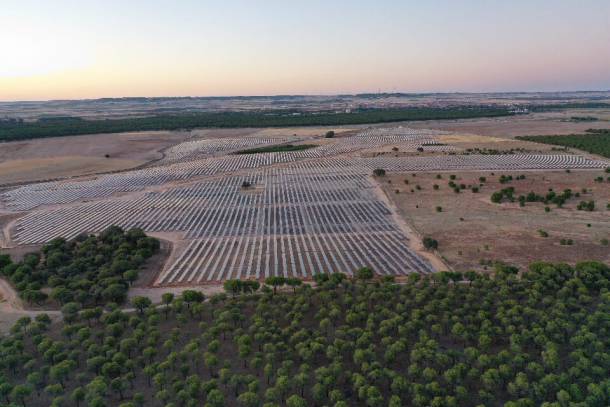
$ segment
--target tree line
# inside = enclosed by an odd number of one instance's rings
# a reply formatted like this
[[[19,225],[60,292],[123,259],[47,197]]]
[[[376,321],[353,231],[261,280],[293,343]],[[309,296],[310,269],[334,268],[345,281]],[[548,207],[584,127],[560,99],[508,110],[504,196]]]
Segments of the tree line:
[[[544,136],[516,136],[517,139],[574,148],[603,156],[610,159],[610,129],[588,129],[585,134],[558,135]]]
[[[466,107],[432,108],[417,107],[405,109],[363,109],[348,113],[331,113],[331,112],[287,114],[272,112],[203,112],[188,114],[161,115],[133,118],[97,120],[87,120],[74,117],[39,120],[32,122],[0,122],[0,141],[7,141],[36,138],[136,131],[172,130],[200,128],[259,127],[313,126],[322,125],[345,125],[420,120],[455,119],[504,116],[513,114],[507,109],[487,107]]]

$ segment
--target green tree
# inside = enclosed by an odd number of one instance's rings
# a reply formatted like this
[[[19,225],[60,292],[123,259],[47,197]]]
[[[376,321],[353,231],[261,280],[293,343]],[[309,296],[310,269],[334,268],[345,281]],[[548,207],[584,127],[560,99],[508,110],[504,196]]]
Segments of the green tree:
[[[307,401],[303,398],[297,395],[292,395],[286,399],[286,406],[289,407],[306,407],[308,406]]]
[[[277,290],[277,288],[282,286],[286,283],[286,279],[284,277],[280,276],[271,276],[273,277],[269,277],[265,280],[265,284],[272,286],[273,286],[273,293],[276,294]]]
[[[365,281],[368,280],[372,279],[374,276],[373,270],[368,267],[362,267],[356,271],[355,275],[357,279]]]
[[[11,396],[22,404],[23,407],[26,407],[25,399],[31,395],[32,391],[32,389],[30,385],[26,384],[18,384],[13,387],[13,388],[11,392]]]
[[[139,296],[135,296],[137,297],[132,298],[131,302],[134,307],[138,309],[138,312],[142,315],[144,314],[144,310],[151,306],[152,305],[152,301],[147,297]]]

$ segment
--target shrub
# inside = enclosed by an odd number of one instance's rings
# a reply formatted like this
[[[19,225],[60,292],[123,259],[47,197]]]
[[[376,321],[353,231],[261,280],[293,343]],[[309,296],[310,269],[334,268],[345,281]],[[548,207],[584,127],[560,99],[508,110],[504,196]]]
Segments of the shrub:
[[[377,177],[382,177],[386,175],[386,171],[384,169],[378,168],[374,170],[373,171],[373,175]]]
[[[424,237],[423,240],[423,244],[425,249],[430,250],[436,250],[438,247],[438,241],[430,237]]]
[[[373,278],[374,274],[372,270],[368,267],[362,267],[356,271],[355,276],[357,279],[364,280],[369,280]]]
[[[590,211],[594,211],[595,205],[594,201],[590,200],[591,201],[582,201],[577,205],[577,209],[579,210]]]
[[[503,184],[507,183],[513,180],[512,176],[501,175],[499,179],[499,181],[502,185]]]
[[[491,201],[494,203],[501,203],[502,200],[504,196],[503,192],[497,191],[491,194]]]

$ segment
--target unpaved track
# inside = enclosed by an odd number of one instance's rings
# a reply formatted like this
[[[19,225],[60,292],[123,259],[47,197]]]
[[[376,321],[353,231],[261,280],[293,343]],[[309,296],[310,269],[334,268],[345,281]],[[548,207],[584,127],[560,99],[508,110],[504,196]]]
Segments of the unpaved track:
[[[43,314],[47,314],[53,321],[57,321],[61,319],[61,312],[56,310],[31,310],[25,309],[15,290],[10,285],[6,280],[0,278],[0,335],[6,334],[17,320],[23,317],[27,317],[34,318],[38,315]]]
[[[399,210],[392,200],[388,196],[384,190],[380,186],[378,182],[371,176],[371,183],[376,186],[373,189],[375,193],[391,210],[393,219],[407,237],[409,244],[408,243],[409,248],[422,257],[429,261],[430,263],[436,271],[442,271],[451,270],[451,267],[438,256],[434,253],[424,249],[422,241],[423,237],[405,221],[404,217],[399,215]]]

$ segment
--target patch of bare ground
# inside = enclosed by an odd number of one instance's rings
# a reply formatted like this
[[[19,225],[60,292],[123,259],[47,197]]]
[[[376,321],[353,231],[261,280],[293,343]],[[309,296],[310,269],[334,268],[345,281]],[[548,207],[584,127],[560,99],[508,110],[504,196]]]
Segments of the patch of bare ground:
[[[419,255],[427,260],[433,266],[436,271],[441,271],[449,269],[448,265],[438,256],[435,253],[425,250],[422,241],[423,238],[418,231],[413,228],[406,222],[404,218],[399,215],[399,210],[392,199],[388,198],[388,191],[384,188],[374,188],[374,191],[381,201],[387,204],[391,209],[394,220],[408,239],[408,244],[409,248]],[[374,185],[375,183],[372,176],[370,177]]]
[[[160,252],[147,261],[144,269],[140,271],[138,279],[129,289],[127,307],[132,298],[139,296],[143,296],[149,298],[153,303],[157,304],[162,302],[162,295],[165,293],[172,293],[177,296],[186,290],[196,290],[201,292],[208,296],[218,293],[224,292],[223,284],[216,282],[212,284],[196,286],[155,286],[154,284],[159,274],[179,256],[185,245],[181,233],[148,233],[161,241],[161,248]]]
[[[586,260],[610,261],[610,247],[602,244],[602,239],[610,239],[610,211],[605,208],[610,201],[610,188],[608,182],[598,183],[593,180],[598,176],[607,176],[602,170],[592,171],[563,171],[489,172],[467,172],[455,173],[457,185],[464,184],[467,188],[457,193],[448,185],[451,173],[444,172],[439,180],[436,173],[390,174],[382,180],[382,188],[398,209],[399,213],[413,229],[423,236],[429,236],[439,241],[439,255],[455,270],[483,270],[487,268],[484,263],[500,261],[524,267],[536,260],[573,263]],[[525,195],[531,191],[544,195],[551,189],[559,193],[568,188],[582,196],[571,198],[561,209],[549,203],[550,212],[545,212],[545,203],[527,203],[521,208],[518,202],[497,204],[491,202],[490,197],[492,193],[508,186],[515,187],[515,197]],[[524,174],[527,178],[500,185],[498,179],[501,174],[515,176]],[[577,210],[578,202],[594,200],[597,207],[592,212]],[[573,245],[561,245],[561,239],[572,240]],[[479,186],[479,192],[474,194],[471,190],[471,186]],[[480,182],[478,177],[486,177],[486,182]],[[543,237],[541,231],[546,232],[549,237]],[[440,186],[438,190],[434,189],[435,184]]]
[[[132,168],[162,157],[161,150],[191,137],[191,133],[178,131],[159,131],[157,132],[135,132],[111,134],[101,134],[37,139],[0,143],[0,184],[43,180],[84,175],[95,173],[122,170]]]
[[[67,176],[80,175],[88,175],[105,172],[109,172],[132,168],[147,162],[140,160],[131,160],[100,157],[72,156],[61,156],[59,157],[28,159],[19,159],[7,161],[0,163],[0,185],[5,184],[13,184],[34,181],[62,178]]]
[[[12,223],[17,219],[23,215],[19,213],[4,212],[6,213],[0,212],[0,249],[9,246],[9,235],[10,237],[9,230]]]
[[[61,319],[61,314],[59,311],[49,310],[40,310],[26,309],[12,286],[7,281],[0,277],[0,336],[9,333],[10,329],[19,318],[26,317],[34,318],[40,314],[45,313],[50,316],[52,320],[57,321]]]
[[[560,111],[547,112],[492,118],[449,120],[436,120],[404,123],[410,127],[421,129],[432,129],[506,138],[511,138],[522,135],[547,135],[581,133],[590,128],[609,128],[610,110],[606,109],[568,109]],[[602,120],[592,122],[575,122],[568,120],[573,116],[591,116],[598,117]]]
[[[131,289],[136,288],[144,288],[151,287],[159,274],[166,266],[172,257],[174,243],[173,242],[159,236],[155,236],[160,242],[160,248],[159,252],[148,259],[143,269],[139,271],[137,280],[132,285]],[[156,235],[153,233],[149,233],[149,235]]]

